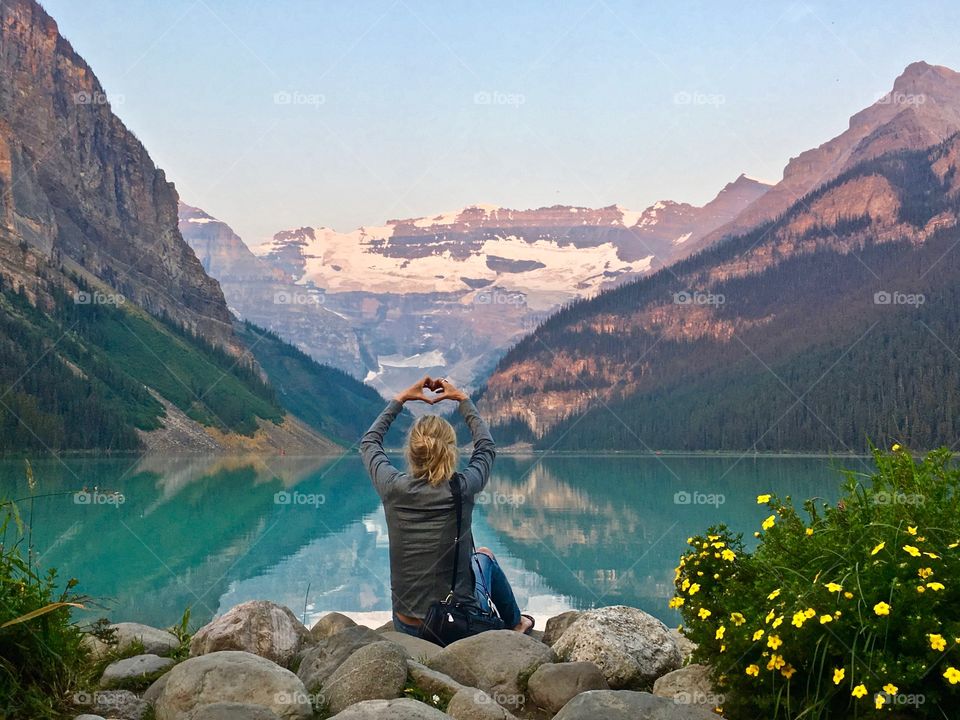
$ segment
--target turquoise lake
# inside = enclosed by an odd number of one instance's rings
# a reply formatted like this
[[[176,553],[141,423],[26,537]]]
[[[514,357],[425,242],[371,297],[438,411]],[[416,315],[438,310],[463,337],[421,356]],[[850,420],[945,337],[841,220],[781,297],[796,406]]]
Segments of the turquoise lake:
[[[268,599],[284,604],[308,621],[333,609],[382,621],[389,609],[388,541],[382,509],[358,458],[351,452],[341,458],[183,458],[39,459],[32,462],[37,483],[32,512],[32,540],[39,565],[58,568],[60,579],[79,578],[79,589],[97,603],[78,615],[86,620],[101,617],[165,626],[177,622],[188,605],[196,625],[249,599]],[[672,593],[673,569],[688,536],[722,521],[751,540],[767,509],[756,504],[758,492],[833,500],[840,494],[840,467],[868,473],[867,459],[750,456],[744,458],[700,456],[499,457],[488,489],[474,515],[475,541],[494,549],[513,584],[521,606],[542,618],[566,609],[619,604],[638,606],[674,625],[680,617],[666,606]],[[22,460],[0,462],[0,496],[16,499],[25,521],[31,516]]]

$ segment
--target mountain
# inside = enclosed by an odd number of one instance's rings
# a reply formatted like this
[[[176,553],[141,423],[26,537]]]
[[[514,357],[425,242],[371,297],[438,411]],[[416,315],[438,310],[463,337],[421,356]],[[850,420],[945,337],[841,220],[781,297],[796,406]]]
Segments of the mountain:
[[[239,316],[271,330],[317,360],[340,368],[390,395],[425,372],[446,375],[472,387],[490,372],[502,353],[563,304],[642,275],[685,255],[687,245],[730,219],[770,187],[741,175],[703,207],[663,200],[639,213],[614,206],[597,209],[562,206],[519,211],[482,204],[427,217],[391,220],[381,226],[367,226],[345,233],[313,225],[281,231],[249,253],[229,227],[199,209],[180,204],[180,230],[210,273],[220,281],[229,304]]]
[[[0,429],[0,451],[114,450],[316,452],[336,449],[336,444],[293,415],[286,396],[279,395],[233,326],[234,320],[218,283],[209,276],[178,230],[178,194],[138,140],[112,111],[108,95],[89,67],[60,34],[54,21],[34,0],[13,0],[0,4]],[[366,392],[356,381],[328,374],[309,387],[316,393]],[[323,425],[334,432],[343,425],[332,408]]]
[[[863,450],[868,440],[884,444],[895,440],[923,448],[953,441],[960,430],[959,362],[960,257],[952,250],[960,240],[960,135],[923,149],[913,149],[915,135],[903,135],[904,147],[863,158],[768,220],[650,276],[572,305],[556,314],[504,356],[482,392],[481,406],[499,426],[501,439],[528,440],[539,446],[571,449],[788,450]],[[943,111],[945,126],[954,109]]]
[[[960,73],[948,68],[919,61],[909,65],[895,81],[892,90],[870,106],[852,116],[847,130],[816,148],[811,149],[790,160],[784,170],[782,180],[767,193],[750,204],[736,218],[705,235],[702,241],[691,246],[693,250],[701,249],[724,237],[745,232],[761,222],[774,219],[808,193],[859,163],[891,151],[909,149],[921,149],[942,141],[960,129]]]

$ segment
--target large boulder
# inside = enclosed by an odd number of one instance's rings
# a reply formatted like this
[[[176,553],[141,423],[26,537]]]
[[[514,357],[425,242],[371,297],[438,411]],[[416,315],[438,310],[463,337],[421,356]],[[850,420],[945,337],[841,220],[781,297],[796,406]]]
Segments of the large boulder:
[[[101,687],[106,688],[121,687],[135,681],[142,681],[156,678],[176,663],[173,659],[150,654],[144,654],[122,659],[109,664],[104,670],[99,683]]]
[[[317,621],[309,631],[314,640],[321,640],[331,636],[349,627],[355,627],[357,624],[350,618],[338,612],[330,612]]]
[[[524,706],[527,680],[543,663],[555,662],[556,656],[552,649],[540,642],[523,634],[510,630],[497,630],[483,633],[454,642],[428,661],[426,665],[451,677],[462,684],[483,690],[499,704],[510,710]]]
[[[678,705],[667,699],[654,696],[646,692],[598,690],[581,693],[570,700],[559,713],[554,716],[553,720],[718,720],[718,716],[703,707]]]
[[[542,637],[542,642],[552,647],[568,627],[580,617],[581,612],[571,610],[550,618],[547,620]]]
[[[127,622],[111,624],[109,628],[114,631],[115,647],[118,652],[126,652],[138,642],[142,644],[144,653],[162,656],[167,656],[179,647],[180,643],[176,636],[168,631],[137,623]]]
[[[641,610],[625,606],[613,606],[586,611],[569,626],[555,643],[553,648],[562,661],[591,661],[601,669],[610,687],[616,689],[650,689],[657,678],[681,666],[681,655],[676,643],[662,622]]]
[[[288,608],[268,601],[249,601],[236,606],[223,615],[204,626],[194,635],[190,645],[191,656],[197,656],[220,651],[233,650],[248,652],[265,658],[285,667],[289,666],[304,645],[312,642],[309,631],[305,627]]]
[[[708,667],[700,664],[691,664],[658,678],[653,687],[653,694],[662,697],[674,700],[677,704],[692,704],[705,705],[710,707],[723,706],[722,696],[714,691],[710,678]]]
[[[409,678],[413,684],[428,696],[436,695],[443,699],[447,702],[465,686],[445,674],[427,667],[416,661],[408,660],[408,666]]]
[[[389,641],[381,641],[364,646],[357,650],[326,679],[321,688],[322,702],[329,713],[338,713],[350,706],[366,700],[398,698],[402,696],[408,673],[406,654],[403,648]]]
[[[446,710],[447,714],[456,720],[515,720],[515,716],[500,705],[486,693],[480,689],[464,687],[454,695],[450,701]]]
[[[278,715],[264,706],[229,702],[221,702],[201,706],[197,708],[188,715],[186,720],[279,720]]]
[[[120,689],[111,690],[101,690],[89,695],[85,693],[80,694],[87,697],[93,714],[100,715],[113,720],[141,720],[146,714],[149,706],[130,690]]]
[[[388,700],[370,700],[358,703],[331,717],[330,720],[451,720],[450,716],[433,707],[412,699],[403,698]]]
[[[312,717],[312,710],[305,688],[296,675],[266,659],[250,653],[239,651],[219,651],[188,659],[167,672],[165,683],[154,705],[157,720],[181,720],[200,706],[223,702],[260,705],[272,710],[281,720],[293,720]]]
[[[379,633],[385,639],[395,643],[403,647],[408,653],[411,658],[417,660],[425,660],[431,658],[442,650],[442,647],[432,642],[405,633],[394,631],[384,631]]]
[[[142,700],[151,706],[155,705],[157,700],[162,692],[168,680],[168,673],[161,676],[150,685],[142,695]]]
[[[383,641],[383,637],[378,633],[366,627],[357,625],[346,629],[319,642],[304,653],[297,672],[298,676],[310,692],[318,691],[326,679],[357,650],[367,645]]]
[[[583,692],[593,690],[608,690],[609,686],[602,672],[595,664],[586,662],[571,662],[567,663],[548,663],[540,666],[528,680],[528,695],[530,701],[554,715],[573,697]]]
[[[677,628],[670,628],[669,633],[676,643],[681,653],[683,663],[689,662],[691,655],[697,647],[697,644],[693,642],[688,638]]]

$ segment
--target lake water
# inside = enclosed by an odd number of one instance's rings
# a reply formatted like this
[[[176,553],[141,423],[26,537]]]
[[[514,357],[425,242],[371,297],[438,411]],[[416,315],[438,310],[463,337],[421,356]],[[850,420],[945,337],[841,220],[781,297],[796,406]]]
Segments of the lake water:
[[[249,458],[45,459],[32,462],[38,486],[33,503],[33,544],[42,566],[58,568],[61,579],[79,578],[79,590],[103,605],[80,615],[137,621],[158,626],[171,625],[189,605],[197,624],[249,599],[269,599],[286,605],[309,622],[329,610],[345,611],[378,624],[389,614],[389,570],[387,536],[382,508],[354,452],[339,458]],[[840,491],[839,467],[868,471],[864,459],[676,456],[538,457],[501,456],[474,520],[475,542],[495,550],[513,584],[521,606],[542,618],[563,610],[624,603],[642,608],[673,625],[680,617],[668,608],[674,567],[688,536],[723,521],[750,539],[767,509],[756,504],[756,494],[771,491],[801,499],[816,496],[833,501]],[[0,497],[21,498],[29,495],[21,460],[0,461]],[[22,516],[28,520],[30,501],[19,501]],[[122,492],[123,503],[108,492]]]

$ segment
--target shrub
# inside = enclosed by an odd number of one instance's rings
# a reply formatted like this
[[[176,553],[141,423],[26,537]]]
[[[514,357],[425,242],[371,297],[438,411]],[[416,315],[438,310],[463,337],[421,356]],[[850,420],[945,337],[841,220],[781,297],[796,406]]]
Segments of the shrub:
[[[745,552],[742,538],[721,524],[688,541],[691,547],[681,558],[675,576],[676,594],[670,605],[681,610],[686,636],[699,645],[692,659],[709,665],[717,691],[724,695],[723,711],[728,718],[834,718],[890,716],[943,718],[960,703],[960,474],[947,449],[932,452],[918,462],[896,444],[892,453],[874,452],[876,471],[867,477],[846,471],[842,497],[835,507],[812,500],[804,502],[805,519],[796,511],[791,499],[762,494],[756,500],[771,509],[757,534],[760,540],[755,552]]]

